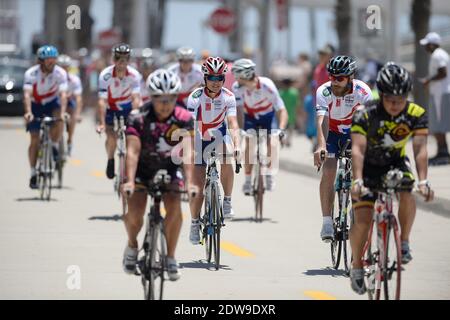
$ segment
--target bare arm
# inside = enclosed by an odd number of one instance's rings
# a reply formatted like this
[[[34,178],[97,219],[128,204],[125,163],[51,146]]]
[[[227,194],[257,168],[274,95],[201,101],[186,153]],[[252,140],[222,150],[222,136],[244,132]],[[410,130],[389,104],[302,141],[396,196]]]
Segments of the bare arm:
[[[67,108],[67,93],[66,91],[62,91],[60,92],[61,106],[61,115],[62,117],[65,113]]]
[[[227,118],[229,127],[231,134],[235,150],[235,151],[238,150],[240,151],[239,129],[238,121],[236,116],[228,116]]]
[[[31,90],[24,89],[24,113],[25,115],[30,114],[31,114],[32,111],[31,106]]]
[[[132,95],[132,108],[134,109],[138,109],[141,105],[141,101],[140,94],[136,93],[135,93],[133,94]]]
[[[81,95],[76,95],[76,102],[75,117],[77,121],[80,119],[81,113],[83,108],[83,104],[82,95],[80,94]]]
[[[283,108],[277,111],[277,116],[279,124],[280,129],[284,130],[287,128],[288,118],[288,114],[285,108]]]
[[[136,175],[137,168],[141,149],[141,143],[140,139],[136,136],[132,135],[128,135],[127,138],[127,149],[126,164],[126,168],[127,178],[128,182],[134,183]]]
[[[106,102],[104,98],[99,98],[98,101],[98,114],[100,126],[104,126],[105,124],[106,106]]]
[[[363,179],[363,168],[366,148],[367,146],[367,139],[364,135],[356,133],[351,133],[352,147],[352,162],[353,178],[354,180],[359,179]]]
[[[413,138],[413,151],[415,159],[417,173],[420,181],[427,179],[428,161],[427,144],[427,135],[415,135]]]

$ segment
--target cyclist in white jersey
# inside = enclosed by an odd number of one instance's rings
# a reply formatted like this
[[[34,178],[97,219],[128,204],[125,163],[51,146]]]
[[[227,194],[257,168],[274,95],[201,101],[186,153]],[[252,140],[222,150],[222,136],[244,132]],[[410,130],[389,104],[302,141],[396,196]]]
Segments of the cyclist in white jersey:
[[[186,108],[189,95],[197,88],[204,84],[202,69],[200,65],[194,63],[195,57],[195,53],[193,49],[189,47],[181,47],[176,52],[178,63],[177,63],[168,69],[173,72],[179,76],[182,85],[181,92],[178,96],[177,103],[179,105]]]
[[[25,72],[23,89],[24,95],[24,104],[25,112],[24,117],[27,123],[27,129],[30,133],[30,144],[28,149],[28,153],[31,175],[29,184],[30,188],[34,189],[38,187],[37,182],[36,169],[37,155],[39,147],[39,138],[40,122],[35,119],[47,116],[52,116],[58,119],[62,119],[67,106],[67,74],[64,69],[56,65],[56,60],[58,56],[58,50],[53,46],[45,45],[37,50],[38,64],[31,67]],[[53,155],[56,160],[58,153],[58,146],[63,130],[62,122],[58,121],[53,124],[50,132],[50,136],[53,146]]]
[[[114,64],[106,68],[100,73],[99,80],[99,97],[98,101],[99,121],[97,128],[98,133],[102,132],[106,130],[107,139],[105,144],[108,158],[106,174],[109,179],[113,179],[115,174],[114,154],[116,149],[117,136],[113,129],[114,117],[123,116],[126,121],[132,109],[137,109],[141,105],[140,90],[141,76],[137,70],[128,65],[130,58],[131,48],[126,44],[118,44],[113,49],[113,54]]]
[[[237,106],[240,122],[240,126],[246,131],[253,131],[259,126],[261,127],[263,136],[267,131],[267,156],[269,160],[276,154],[272,154],[272,146],[273,142],[269,137],[272,131],[272,122],[275,115],[278,120],[280,130],[278,134],[282,138],[282,143],[284,143],[285,130],[287,126],[288,119],[288,115],[284,104],[275,85],[271,79],[260,76],[256,76],[255,63],[249,59],[240,59],[233,62],[232,71],[237,81],[232,85],[232,90],[236,97]],[[252,168],[253,167],[249,160],[250,148],[249,138],[246,138],[245,157],[245,181],[243,190],[246,195],[250,195],[252,188],[251,182]],[[266,190],[273,191],[274,185],[273,176],[271,170],[272,160],[269,164],[269,171],[266,175]]]
[[[82,122],[81,114],[83,106],[82,95],[82,90],[83,92],[81,81],[77,75],[69,73],[69,69],[72,64],[72,59],[67,55],[60,55],[57,61],[58,65],[62,67],[67,73],[68,87],[67,95],[68,101],[68,107],[66,111],[70,114],[70,117],[68,129],[68,135],[67,146],[69,157],[71,154],[72,148],[73,138],[75,127],[77,122]]]
[[[350,137],[350,130],[352,122],[352,116],[356,109],[372,99],[372,94],[370,89],[366,83],[353,78],[357,67],[356,62],[352,57],[346,56],[335,56],[328,62],[327,69],[329,74],[330,80],[322,85],[317,89],[316,96],[317,132],[318,146],[314,154],[314,165],[318,166],[322,165],[321,152],[326,151],[328,155],[323,164],[323,172],[320,184],[320,197],[323,220],[321,235],[322,240],[327,243],[331,242],[334,237],[333,220],[332,222],[331,212],[334,201],[334,184],[337,166],[337,161],[336,156],[340,148],[344,146]],[[326,127],[328,132],[324,132],[323,123]],[[327,118],[328,126],[323,120]],[[351,143],[347,148],[351,150]]]
[[[154,58],[150,57],[149,57],[140,62],[140,68],[139,70],[142,76],[141,83],[141,95],[142,105],[146,104],[146,103],[150,102],[151,98],[151,96],[147,86],[146,85],[146,79],[147,81],[149,75],[156,70],[156,62]]]
[[[227,66],[224,60],[219,57],[208,57],[202,66],[206,86],[196,90],[189,96],[187,108],[195,118],[195,127],[194,148],[195,152],[194,167],[192,177],[192,184],[199,190],[203,190],[205,184],[206,158],[209,152],[215,149],[219,155],[226,153],[232,147],[234,156],[238,159],[240,155],[239,145],[239,128],[236,115],[236,101],[233,93],[224,87],[225,77]],[[231,219],[234,215],[231,204],[231,198],[234,176],[233,168],[231,163],[222,158],[221,165],[221,180],[224,191],[223,211],[225,219]],[[198,192],[196,196],[192,197],[190,204],[192,220],[190,235],[190,242],[197,245],[200,240],[200,229],[199,218],[204,198],[202,192]],[[231,134],[232,140],[232,146],[230,146],[230,137],[227,133],[227,126]]]

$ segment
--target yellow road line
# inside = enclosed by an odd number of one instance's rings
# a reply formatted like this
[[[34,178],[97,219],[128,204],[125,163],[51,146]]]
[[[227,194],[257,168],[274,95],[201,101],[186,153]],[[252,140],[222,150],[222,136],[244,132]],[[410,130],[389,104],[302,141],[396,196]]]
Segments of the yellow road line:
[[[327,292],[317,291],[305,291],[304,294],[306,296],[312,298],[316,300],[337,300],[337,298],[326,293]]]
[[[91,172],[91,175],[95,177],[101,178],[105,177],[105,173],[103,171],[95,170]]]
[[[82,163],[82,161],[78,159],[69,159],[69,163],[72,165],[76,166],[80,166]]]
[[[226,241],[221,241],[221,248],[225,250],[234,255],[241,257],[249,258],[253,258],[255,256],[252,253],[242,248],[241,248],[234,244],[230,242]]]

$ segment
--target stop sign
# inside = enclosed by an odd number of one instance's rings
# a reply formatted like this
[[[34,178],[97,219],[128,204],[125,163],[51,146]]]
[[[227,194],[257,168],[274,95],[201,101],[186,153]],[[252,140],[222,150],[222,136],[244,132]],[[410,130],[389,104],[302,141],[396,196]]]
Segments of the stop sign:
[[[218,33],[223,34],[228,34],[235,30],[236,23],[235,14],[228,8],[223,7],[217,9],[211,14],[209,22],[210,26]]]

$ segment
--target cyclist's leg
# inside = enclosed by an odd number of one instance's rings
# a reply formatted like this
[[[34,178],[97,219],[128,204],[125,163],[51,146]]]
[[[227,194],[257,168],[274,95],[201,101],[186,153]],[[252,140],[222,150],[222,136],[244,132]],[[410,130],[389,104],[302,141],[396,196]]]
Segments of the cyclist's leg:
[[[113,159],[116,148],[117,141],[117,136],[114,131],[113,129],[114,119],[114,115],[119,113],[115,112],[117,111],[107,110],[105,118],[106,130],[105,130],[107,138],[106,139],[105,146],[107,154],[108,159]]]
[[[147,203],[147,192],[134,192],[128,200],[127,202],[128,206],[128,210],[123,219],[128,236],[128,246],[132,248],[138,248],[138,244],[137,237],[143,225],[146,205]],[[140,188],[138,184],[136,184],[136,188]]]
[[[362,262],[364,246],[368,238],[369,230],[373,215],[372,216],[374,203],[373,199],[368,198],[364,198],[359,201],[353,201],[354,217],[354,221],[350,228],[349,237],[353,257],[352,266],[353,269],[360,269],[364,266]]]
[[[254,156],[256,145],[256,131],[255,133],[256,124],[254,119],[245,114],[244,117],[244,130],[249,134],[255,134],[255,136],[250,138],[246,136],[245,151],[244,149],[245,159],[244,166],[246,179],[246,183],[251,184],[251,178],[253,165],[256,160],[255,154]]]
[[[38,105],[32,102],[32,112],[34,120],[27,124],[26,129],[30,134],[30,144],[28,150],[28,155],[30,167],[32,171],[32,176],[35,168],[37,160],[37,156],[40,142],[39,139],[40,122],[34,119],[44,116],[42,105]]]
[[[56,121],[54,124],[53,122],[50,132],[51,139],[54,147],[58,148],[58,144],[62,136],[64,126],[63,121]],[[56,100],[48,104],[45,108],[48,108],[46,112],[47,112],[55,118],[59,118],[61,114],[61,107],[57,99],[54,99]]]
[[[200,212],[203,204],[204,197],[203,193],[203,189],[205,184],[205,180],[206,166],[202,164],[195,164],[193,168],[192,179],[192,185],[197,188],[197,192],[190,200],[190,206],[191,216],[193,220],[198,220],[200,216]]]
[[[70,115],[70,118],[68,126],[68,137],[67,141],[68,145],[72,145],[73,137],[74,132],[77,121],[76,117],[75,119],[75,114],[76,102],[73,100],[68,100],[66,112]]]
[[[172,193],[174,192],[165,194],[163,198],[164,206],[166,211],[165,222],[165,228],[167,244],[168,251],[167,252],[167,256],[170,258],[175,258],[175,252],[181,228],[182,223],[182,219],[181,198],[179,193]],[[178,178],[174,177],[172,184],[172,188],[176,189],[180,189],[180,181]]]
[[[398,217],[401,228],[401,242],[405,241],[408,242],[410,234],[414,221],[416,213],[416,204],[415,197],[411,193],[415,180],[412,171],[408,157],[405,157],[404,161],[400,162],[396,167],[403,172],[402,186],[406,189],[405,192],[400,192],[399,209]]]

